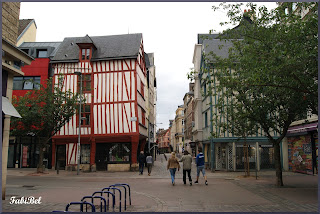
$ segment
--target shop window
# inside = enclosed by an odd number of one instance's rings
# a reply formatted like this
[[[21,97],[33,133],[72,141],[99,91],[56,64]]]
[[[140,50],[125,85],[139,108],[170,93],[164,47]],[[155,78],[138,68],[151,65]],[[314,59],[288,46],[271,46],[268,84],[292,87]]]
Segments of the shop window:
[[[14,77],[13,80],[13,90],[26,90],[39,89],[40,87],[40,77],[30,77],[26,76],[24,77]]]
[[[128,163],[130,162],[130,152],[131,154],[130,148],[130,144],[128,143],[113,143],[109,151],[109,162],[113,162]]]
[[[88,144],[84,144],[80,146],[81,150],[81,156],[80,158],[81,164],[89,164],[90,162],[90,145]]]
[[[91,91],[91,74],[82,74],[82,92],[85,93],[90,93]],[[78,83],[77,81],[78,85],[77,83],[78,87],[76,88],[78,88],[78,92],[80,92],[80,83],[81,77],[78,77]]]

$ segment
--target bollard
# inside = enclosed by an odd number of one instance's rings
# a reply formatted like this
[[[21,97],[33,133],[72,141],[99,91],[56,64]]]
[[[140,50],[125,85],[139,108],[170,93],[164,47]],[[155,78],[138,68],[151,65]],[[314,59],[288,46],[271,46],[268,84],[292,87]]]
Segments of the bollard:
[[[57,160],[57,174],[59,174],[59,170],[60,166],[59,168],[60,164],[59,166],[59,160]]]

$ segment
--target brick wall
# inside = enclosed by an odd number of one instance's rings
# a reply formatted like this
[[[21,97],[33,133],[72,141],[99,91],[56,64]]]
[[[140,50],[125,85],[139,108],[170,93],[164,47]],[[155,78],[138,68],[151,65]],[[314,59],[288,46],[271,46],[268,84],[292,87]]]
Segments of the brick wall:
[[[17,40],[18,34],[19,19],[20,11],[20,2],[3,2],[2,5],[2,37],[14,45],[15,45]]]

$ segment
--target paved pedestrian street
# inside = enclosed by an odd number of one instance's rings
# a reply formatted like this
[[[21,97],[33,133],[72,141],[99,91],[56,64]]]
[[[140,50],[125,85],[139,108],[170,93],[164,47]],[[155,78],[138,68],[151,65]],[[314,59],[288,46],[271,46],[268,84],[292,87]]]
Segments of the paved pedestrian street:
[[[184,185],[182,179],[182,170],[177,171],[175,186],[172,186],[169,173],[166,169],[166,161],[163,155],[159,155],[155,163],[150,177],[145,167],[143,176],[136,172],[97,172],[91,173],[81,172],[77,176],[75,171],[68,171],[60,170],[59,175],[53,170],[48,170],[45,174],[39,175],[35,173],[35,169],[8,169],[6,200],[2,201],[2,212],[51,212],[57,210],[64,211],[66,206],[70,202],[80,201],[83,196],[90,195],[94,192],[115,183],[128,183],[131,187],[131,194],[132,204],[127,200],[127,210],[124,210],[124,193],[122,197],[122,211],[135,212],[318,212],[318,176],[307,175],[288,172],[283,172],[284,187],[280,188],[275,187],[275,171],[259,171],[257,180],[253,170],[250,178],[243,178],[244,172],[212,172],[205,170],[208,177],[208,186],[204,185],[204,180],[201,176],[198,184]],[[36,199],[41,198],[41,204],[10,204],[10,197],[22,198],[32,196]],[[196,170],[193,162],[192,175],[193,183],[196,178]],[[119,200],[116,194],[116,207],[115,211],[119,211]]]

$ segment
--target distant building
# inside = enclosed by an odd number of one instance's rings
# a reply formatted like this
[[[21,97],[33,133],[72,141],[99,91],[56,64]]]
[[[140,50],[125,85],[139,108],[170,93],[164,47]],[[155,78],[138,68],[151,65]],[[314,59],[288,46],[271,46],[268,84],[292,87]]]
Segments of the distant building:
[[[36,42],[36,35],[37,27],[34,19],[20,19],[19,21],[18,36],[16,46],[20,46],[22,43],[27,42]]]
[[[175,120],[169,120],[169,124],[170,136],[170,148],[172,148],[171,152],[172,151],[175,151],[176,145],[175,147],[176,143],[175,135],[176,133],[176,124]]]
[[[189,83],[189,92],[185,94],[184,99],[184,125],[184,149],[187,149],[188,152],[194,154],[195,156],[195,145],[193,141],[193,128],[195,124],[194,119],[194,93],[194,83]]]
[[[179,105],[176,111],[175,122],[175,135],[174,133],[175,141],[173,147],[173,151],[177,152],[178,153],[182,153],[182,149],[184,146],[184,105]]]
[[[160,152],[165,153],[171,152],[170,145],[170,129],[165,129],[167,130],[161,129],[158,132],[157,136],[157,140],[159,149]]]
[[[155,154],[156,148],[156,133],[155,129],[156,125],[156,102],[157,98],[156,83],[156,71],[154,63],[154,53],[145,53],[145,56],[147,72],[146,99],[147,100],[146,105],[146,115],[148,131],[148,136],[146,148],[146,151],[151,153],[154,157]]]

